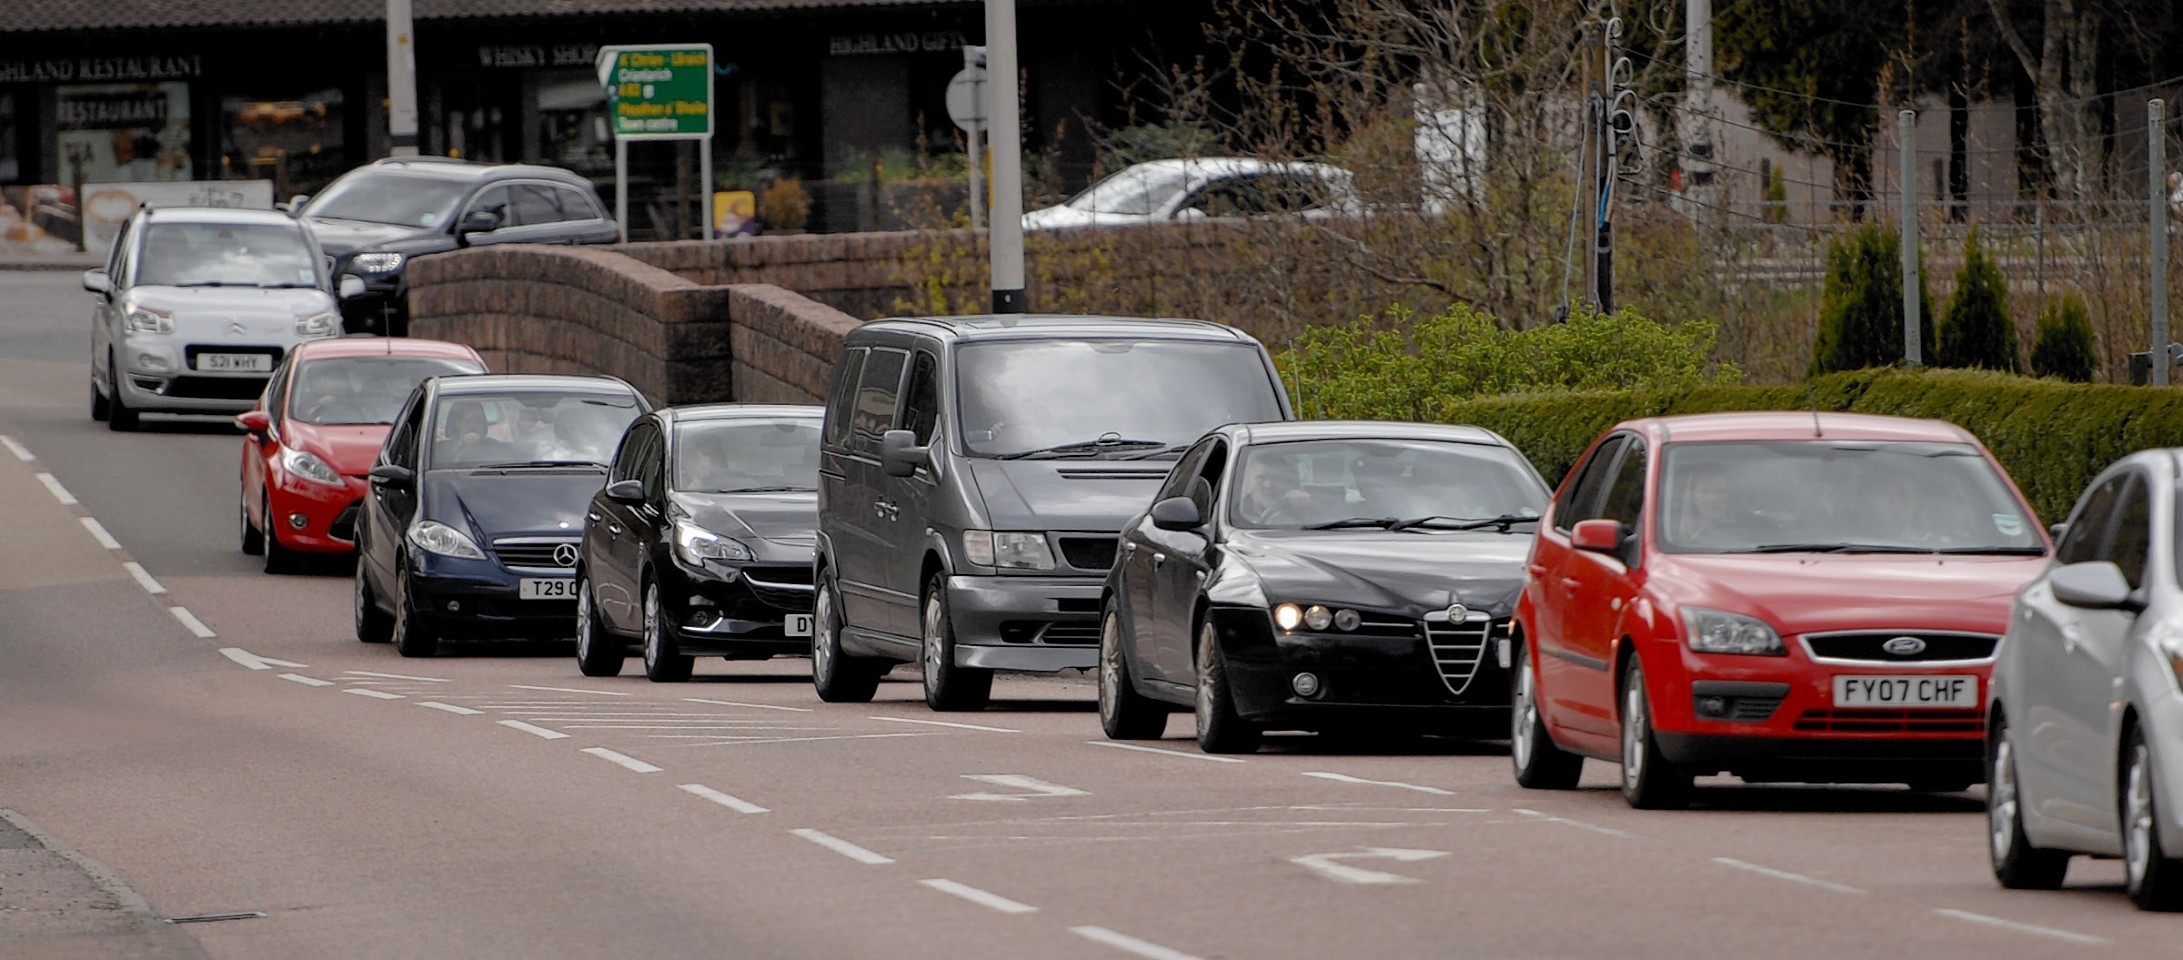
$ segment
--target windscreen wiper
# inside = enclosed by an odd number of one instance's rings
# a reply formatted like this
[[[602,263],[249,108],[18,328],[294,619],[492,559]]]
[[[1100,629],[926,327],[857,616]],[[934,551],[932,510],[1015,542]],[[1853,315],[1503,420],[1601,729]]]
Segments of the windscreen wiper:
[[[1475,530],[1490,526],[1498,527],[1500,532],[1506,533],[1516,523],[1534,523],[1540,518],[1536,515],[1514,514],[1503,514],[1489,518],[1477,518],[1442,516],[1436,515],[1403,519],[1391,525],[1387,529],[1399,531],[1430,525],[1437,528],[1455,530]]]
[[[1110,435],[1098,439],[1061,444],[1043,448],[1001,455],[995,459],[1009,460],[1023,459],[1047,455],[1064,455],[1076,453],[1097,453],[1115,449],[1134,448],[1149,446],[1165,447],[1169,444],[1163,440],[1148,440],[1126,439]]]
[[[1392,517],[1354,517],[1303,526],[1303,530],[1329,530],[1351,528],[1368,528],[1375,527],[1393,529],[1402,521]]]
[[[1735,552],[1757,553],[1869,553],[1917,554],[1938,552],[1932,548],[1898,545],[1830,542],[1825,543],[1816,542],[1812,543],[1794,543],[1766,544]]]
[[[510,469],[586,467],[604,469],[604,465],[590,460],[564,459],[566,460],[536,460],[501,462],[477,465],[467,468],[474,470],[506,470]]]
[[[2045,548],[2037,546],[1969,546],[1937,548],[1930,552],[1951,555],[2011,555],[2034,556],[2046,554]]]
[[[1150,451],[1123,459],[1136,460],[1145,460],[1179,454],[1189,449],[1193,445],[1190,443],[1170,445],[1163,449]]]
[[[712,494],[735,494],[789,492],[815,492],[816,488],[808,486],[782,485],[716,489],[705,492]]]

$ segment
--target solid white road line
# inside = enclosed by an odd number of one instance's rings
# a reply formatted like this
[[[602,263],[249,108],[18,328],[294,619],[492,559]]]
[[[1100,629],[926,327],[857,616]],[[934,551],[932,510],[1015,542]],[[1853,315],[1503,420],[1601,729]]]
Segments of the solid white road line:
[[[581,752],[598,757],[638,773],[654,773],[661,772],[663,768],[604,747],[584,748]]]
[[[273,666],[280,666],[300,669],[307,665],[295,662],[259,656],[237,647],[225,647],[218,650],[221,654],[252,670],[266,670]],[[170,610],[182,610],[182,607],[170,607]]]
[[[812,712],[812,708],[726,701],[696,698],[684,698],[686,702],[775,710],[799,712]]]
[[[752,745],[782,743],[864,739],[883,739],[917,737],[936,735],[928,733],[901,733],[899,734],[878,734],[777,738],[758,738],[726,736],[725,735],[705,738],[715,741],[711,743],[688,744],[684,746],[701,746]]]
[[[481,715],[482,711],[434,701],[425,701],[418,704],[420,706],[458,715]]]
[[[1718,864],[1759,874],[1791,882],[1799,883],[1840,893],[1853,894],[1862,894],[1867,891],[1856,887],[1763,866],[1732,858],[1716,857],[1712,861]]]
[[[1969,922],[2088,945],[2102,944],[2107,942],[2104,938],[2051,928],[2021,923],[1975,913],[1953,909],[1937,908],[1936,913]]]
[[[1152,960],[1201,960],[1195,956],[1097,926],[1079,926],[1070,928],[1073,933],[1092,941],[1106,945]]]
[[[426,682],[446,683],[452,681],[445,679],[354,670],[347,670],[343,672],[349,675]]]
[[[935,726],[996,733],[1020,733],[1020,730],[963,723],[883,716],[872,716],[867,719],[881,721]]]
[[[984,890],[942,878],[932,878],[918,881],[923,885],[998,911],[1011,914],[1024,914],[1037,912],[1039,908],[1010,899]]]
[[[515,720],[502,720],[496,722],[500,725],[528,733],[549,740],[567,739],[570,735],[567,734]]]
[[[378,699],[387,700],[398,700],[407,699],[403,695],[391,693],[374,689],[358,687],[353,687],[344,689],[346,693]]]
[[[218,635],[184,607],[176,605],[167,607],[171,615],[195,636],[201,639],[215,639]],[[264,669],[260,667],[254,669]]]
[[[1241,763],[1246,761],[1238,758],[1199,753],[1191,753],[1143,746],[1135,744],[1099,740],[1085,742],[1094,746],[1143,752],[1199,760],[1228,763]]]
[[[35,476],[63,506],[76,506],[79,502],[51,473],[41,472]]]
[[[284,673],[279,676],[284,679],[314,687],[325,687],[334,686],[333,682],[292,673]]]
[[[1444,796],[1453,796],[1453,792],[1445,789],[1399,782],[1370,780],[1343,774],[1327,772],[1304,772],[1304,776],[1354,784],[1384,786]]]
[[[0,435],[0,446],[3,446],[16,456],[19,460],[25,463],[32,463],[35,458],[27,449],[11,437],[4,435]]]
[[[679,786],[682,790],[743,814],[758,814],[770,812],[768,809],[700,784],[685,784]]]
[[[120,550],[120,545],[103,526],[93,517],[86,516],[79,518],[80,522],[99,544],[104,548],[110,550]]]
[[[1622,837],[1626,838],[1632,836],[1628,832],[1576,820],[1555,816],[1531,809],[1515,808],[1514,813],[1548,822],[1559,823],[1604,835]]]
[[[791,834],[808,840],[862,863],[870,865],[880,865],[894,863],[893,859],[815,829],[807,828],[800,828],[789,831]]]
[[[509,687],[528,690],[623,697],[632,696],[630,692],[625,692],[542,686],[533,686],[517,684],[510,684]]]
[[[134,561],[127,561],[122,564],[124,568],[139,585],[143,589],[148,593],[154,595],[166,594],[167,590],[138,563]]]

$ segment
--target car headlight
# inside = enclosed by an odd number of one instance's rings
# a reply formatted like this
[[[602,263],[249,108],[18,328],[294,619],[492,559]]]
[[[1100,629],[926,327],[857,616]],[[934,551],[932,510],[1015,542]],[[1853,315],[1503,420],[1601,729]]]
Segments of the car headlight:
[[[171,334],[174,330],[174,321],[171,313],[141,306],[132,306],[125,312],[123,320],[124,332],[132,334]]]
[[[673,529],[675,549],[681,560],[693,565],[701,565],[708,560],[733,562],[750,561],[754,556],[747,546],[736,540],[723,537],[696,525],[677,521]]]
[[[1361,616],[1357,611],[1346,608],[1331,608],[1322,604],[1304,605],[1292,602],[1284,602],[1274,606],[1271,611],[1274,622],[1283,631],[1294,631],[1300,626],[1313,631],[1326,631],[1330,626],[1344,632],[1353,632],[1361,626]]]
[[[471,538],[458,530],[436,521],[423,521],[411,526],[406,537],[412,545],[427,552],[454,558],[483,560],[485,555]]]
[[[320,458],[309,452],[293,448],[283,448],[280,457],[281,467],[289,473],[302,479],[328,486],[345,487],[345,483],[338,473]]]
[[[332,336],[340,331],[341,317],[337,311],[329,311],[297,316],[295,330],[298,337],[311,338]]]
[[[1705,653],[1780,656],[1787,655],[1780,635],[1764,621],[1744,615],[1694,607],[1684,607],[1682,613],[1688,634],[1688,645],[1693,651]]]
[[[358,254],[351,258],[350,263],[354,268],[365,273],[378,274],[392,273],[400,269],[405,261],[405,254],[393,252],[370,252]]]
[[[1055,561],[1045,535],[1039,532],[1018,532],[970,530],[964,533],[965,556],[972,564],[997,568],[1042,571],[1054,569]]]

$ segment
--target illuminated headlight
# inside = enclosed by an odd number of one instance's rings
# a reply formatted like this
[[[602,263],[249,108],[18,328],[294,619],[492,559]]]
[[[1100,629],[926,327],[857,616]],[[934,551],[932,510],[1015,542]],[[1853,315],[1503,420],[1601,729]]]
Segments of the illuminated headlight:
[[[1707,653],[1782,656],[1786,651],[1779,634],[1765,622],[1748,616],[1703,608],[1685,607],[1682,611],[1688,634],[1688,645],[1693,651]]]
[[[968,530],[964,535],[965,556],[972,564],[997,568],[1042,571],[1053,569],[1056,564],[1044,533]]]
[[[130,334],[171,334],[174,330],[174,323],[171,313],[140,306],[131,306],[124,315],[123,322],[124,332]]]
[[[1293,603],[1283,603],[1275,606],[1272,613],[1274,621],[1279,628],[1285,631],[1293,631],[1303,622],[1304,612],[1301,607]]]
[[[280,461],[283,469],[292,475],[305,480],[328,486],[345,487],[345,482],[333,469],[320,458],[311,453],[293,448],[283,448]]]
[[[333,311],[297,316],[295,330],[298,337],[313,338],[331,336],[339,332],[341,320],[340,313]]]
[[[389,273],[399,270],[403,265],[405,258],[404,254],[391,252],[372,252],[358,254],[351,258],[350,263],[354,268],[365,273],[380,274]]]
[[[422,521],[408,529],[407,538],[412,545],[426,552],[454,558],[482,560],[486,557],[473,540],[463,533],[437,521]]]
[[[753,555],[747,546],[736,540],[723,537],[696,525],[678,521],[674,526],[674,539],[676,552],[683,561],[699,567],[707,561],[741,562],[751,560]]]

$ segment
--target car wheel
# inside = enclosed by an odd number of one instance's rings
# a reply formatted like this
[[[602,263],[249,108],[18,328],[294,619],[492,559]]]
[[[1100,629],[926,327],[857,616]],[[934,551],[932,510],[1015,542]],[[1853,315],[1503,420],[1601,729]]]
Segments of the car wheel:
[[[1527,645],[1517,647],[1514,669],[1514,690],[1512,696],[1511,757],[1515,778],[1519,785],[1530,789],[1571,790],[1579,784],[1584,757],[1561,750],[1552,740],[1546,729],[1538,705],[1538,694]]]
[[[140,424],[137,412],[129,409],[126,405],[118,385],[119,376],[113,359],[110,354],[108,370],[109,395],[110,399],[106,421],[110,430],[114,432],[131,432],[137,430]]]
[[[648,582],[644,585],[643,615],[643,660],[647,678],[654,682],[686,682],[692,676],[694,657],[680,654],[670,625],[664,619],[657,584]]]
[[[2149,749],[2141,730],[2133,728],[2125,750],[2124,793],[2122,806],[2127,893],[2141,909],[2152,911],[2171,911],[2183,909],[2183,862],[2163,855],[2161,843],[2159,799]]]
[[[1668,761],[1660,751],[1650,721],[1649,700],[1641,664],[1633,656],[1625,675],[1622,726],[1622,792],[1629,805],[1638,809],[1676,809],[1687,805],[1692,787],[1693,775]]]
[[[100,390],[95,382],[90,384],[90,417],[96,422],[104,422],[108,420],[110,415],[110,403],[104,394]]]
[[[840,634],[842,627],[838,595],[822,573],[815,595],[812,646],[812,672],[815,691],[822,701],[832,703],[858,703],[870,701],[875,694],[880,678],[886,671],[886,666],[860,657],[853,657],[841,651]]]
[[[399,654],[407,658],[430,658],[438,652],[439,638],[429,625],[423,622],[417,611],[406,571],[397,571],[394,626],[392,640]]]
[[[922,631],[921,664],[926,702],[931,709],[939,711],[975,711],[984,709],[989,703],[993,675],[991,670],[958,666],[954,661],[956,643],[947,604],[945,575],[937,571],[928,582],[922,604]]]
[[[1994,875],[2003,887],[2013,889],[2057,889],[2063,884],[2070,855],[2064,852],[2039,848],[2032,845],[2022,826],[2021,799],[2012,746],[2008,738],[2005,720],[1997,716],[1988,751],[1990,761],[1988,797],[1989,851]]]
[[[1133,687],[1128,671],[1118,614],[1110,600],[1102,619],[1098,685],[1098,709],[1103,732],[1111,740],[1141,740],[1158,739],[1164,734],[1169,712],[1166,706],[1141,695]]]
[[[576,585],[576,660],[582,675],[589,677],[611,677],[620,675],[625,662],[626,650],[620,638],[611,634],[600,619],[593,597],[592,586],[585,573],[579,572]]]
[[[263,535],[251,521],[247,509],[247,487],[245,486],[237,501],[240,548],[245,555],[256,556],[263,552]]]
[[[282,575],[295,572],[300,566],[300,559],[296,554],[282,546],[279,542],[275,517],[270,508],[268,492],[261,494],[261,516],[264,526],[261,536],[262,544],[263,570],[270,575]]]
[[[1208,621],[1200,626],[1196,656],[1197,672],[1195,702],[1198,741],[1202,751],[1209,754],[1248,753],[1258,750],[1263,731],[1237,713],[1215,630]]]
[[[353,598],[355,629],[359,641],[367,643],[386,643],[392,639],[394,623],[392,617],[379,609],[377,599],[372,593],[364,561],[359,556],[353,579]]]

